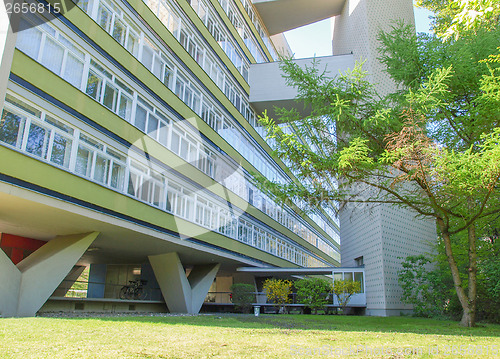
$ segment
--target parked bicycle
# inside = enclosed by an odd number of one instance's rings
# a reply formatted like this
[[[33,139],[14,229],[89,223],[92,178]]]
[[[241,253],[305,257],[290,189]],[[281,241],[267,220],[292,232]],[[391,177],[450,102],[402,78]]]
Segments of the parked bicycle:
[[[137,300],[143,300],[147,298],[148,294],[147,288],[145,288],[148,280],[139,279],[137,280],[129,281],[129,285],[126,285],[121,288],[119,295],[120,299]]]

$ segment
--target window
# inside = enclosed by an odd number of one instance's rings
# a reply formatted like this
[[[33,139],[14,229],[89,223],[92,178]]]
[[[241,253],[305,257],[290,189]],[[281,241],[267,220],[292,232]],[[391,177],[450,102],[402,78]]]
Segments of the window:
[[[0,141],[9,145],[17,147],[20,147],[22,139],[22,135],[24,131],[24,125],[27,117],[12,112],[5,108],[2,113],[2,116],[0,124]]]
[[[363,256],[359,256],[361,257],[358,257],[354,259],[356,266],[358,266],[359,267],[364,265],[364,263]]]
[[[361,272],[354,272],[354,281],[358,282],[360,283],[361,291],[360,293],[364,293],[364,280],[363,273]]]

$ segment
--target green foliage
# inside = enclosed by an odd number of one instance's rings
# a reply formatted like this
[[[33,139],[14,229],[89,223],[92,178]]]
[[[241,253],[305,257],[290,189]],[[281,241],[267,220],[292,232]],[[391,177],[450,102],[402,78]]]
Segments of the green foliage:
[[[439,36],[446,40],[451,38],[458,39],[462,34],[473,32],[480,28],[486,28],[491,29],[498,26],[500,14],[500,3],[496,0],[417,0],[416,5],[429,9],[435,13],[433,24],[434,29]]]
[[[411,256],[406,258],[402,265],[403,269],[399,273],[399,282],[403,290],[402,301],[414,305],[414,312],[415,316],[432,317],[439,317],[443,316],[459,320],[462,309],[456,294],[452,278],[445,253],[444,243],[441,239],[436,246],[436,255],[432,259],[422,256]],[[478,259],[477,292],[477,310],[478,320],[500,323],[500,314],[497,310],[500,306],[500,245],[497,240],[499,230],[495,228],[499,225],[498,220],[488,224],[480,223],[479,227],[478,236],[482,238],[478,243],[477,254]],[[468,267],[467,235],[455,235],[452,240],[455,248],[455,256],[464,287],[468,287]]]
[[[443,291],[443,282],[437,271],[431,271],[429,265],[432,261],[422,254],[417,256],[408,256],[402,263],[402,268],[398,274],[398,280],[403,292],[401,299],[404,303],[411,304],[413,307],[414,315],[425,317],[436,317],[444,314],[446,301],[448,298]]]
[[[278,305],[283,308],[285,304],[290,302],[289,296],[292,294],[292,282],[288,280],[277,279],[273,278],[267,278],[263,284],[263,288],[266,293],[266,296],[269,301]]]
[[[331,302],[330,295],[333,291],[333,285],[332,281],[322,278],[304,278],[294,282],[294,286],[297,290],[297,296],[299,302],[306,305],[310,308],[316,313],[318,309],[322,309]]]
[[[398,86],[399,90],[384,96],[377,94],[376,87],[368,82],[360,62],[355,68],[335,76],[320,70],[317,62],[303,69],[286,58],[281,65],[288,84],[297,88],[299,101],[312,108],[311,118],[301,119],[295,110],[278,111],[278,120],[262,117],[269,136],[275,140],[275,154],[291,167],[298,182],[289,184],[273,183],[259,179],[262,188],[273,193],[284,203],[307,203],[306,211],[337,204],[368,203],[387,203],[410,209],[419,215],[435,221],[446,248],[446,255],[457,294],[464,311],[463,324],[472,325],[476,298],[476,224],[480,221],[487,221],[500,212],[500,62],[489,60],[500,42],[500,28],[479,28],[472,32],[463,33],[458,40],[443,41],[428,35],[415,35],[411,27],[396,23],[390,33],[380,33],[380,61],[387,66],[387,72]],[[468,266],[460,269],[454,256],[453,236],[468,233],[466,248],[470,249],[467,256]]]
[[[335,280],[334,285],[333,292],[337,298],[339,304],[344,311],[352,296],[357,293],[361,293],[361,282],[355,281],[345,279],[343,280]]]
[[[231,285],[230,289],[232,293],[232,301],[234,304],[236,310],[243,313],[248,313],[252,310],[252,305],[255,301],[255,292],[254,294],[255,289],[253,285],[242,283],[236,283]]]

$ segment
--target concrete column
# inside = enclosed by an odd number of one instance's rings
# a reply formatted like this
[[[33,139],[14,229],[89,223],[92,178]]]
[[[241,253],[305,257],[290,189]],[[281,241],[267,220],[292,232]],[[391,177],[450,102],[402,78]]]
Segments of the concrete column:
[[[19,18],[19,14],[8,14],[6,10],[6,4],[12,5],[14,0],[5,0],[0,3],[0,109],[3,108],[4,100],[11,68],[14,51],[17,38],[17,32],[13,32],[11,28],[18,29]]]
[[[176,252],[159,255],[149,256],[149,259],[162,293],[170,312],[175,313],[198,313],[221,264],[215,264],[200,266],[195,266],[187,277],[181,262]]]
[[[19,295],[19,287],[21,280],[21,272],[16,267],[11,260],[5,253],[4,251],[0,249],[0,315],[3,317],[11,317],[16,315],[17,311],[17,306]]]
[[[90,245],[98,236],[98,232],[91,233],[56,237],[26,258],[15,266],[4,253],[0,253],[0,308],[2,316],[34,316],[70,271]]]
[[[192,313],[197,313],[199,312],[211,286],[221,264],[209,264],[207,265],[199,266],[195,266],[191,271],[188,277],[189,283],[191,287],[192,291]]]

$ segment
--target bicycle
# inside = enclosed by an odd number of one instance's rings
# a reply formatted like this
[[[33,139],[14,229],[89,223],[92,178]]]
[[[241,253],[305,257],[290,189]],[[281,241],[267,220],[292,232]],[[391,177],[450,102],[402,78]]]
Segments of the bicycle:
[[[120,299],[137,300],[143,300],[147,298],[148,293],[145,287],[148,281],[141,279],[129,281],[129,285],[126,285],[121,288],[119,295]]]

